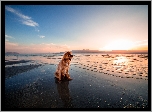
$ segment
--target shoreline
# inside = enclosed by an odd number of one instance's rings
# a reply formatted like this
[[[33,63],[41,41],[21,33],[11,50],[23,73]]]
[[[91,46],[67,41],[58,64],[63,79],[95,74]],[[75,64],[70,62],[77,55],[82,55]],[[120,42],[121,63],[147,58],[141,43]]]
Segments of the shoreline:
[[[13,65],[9,67],[5,67],[5,79],[9,78],[10,77],[14,76],[20,73],[26,72],[33,69],[38,67],[42,65],[43,64],[33,64],[27,65],[17,66],[13,66],[14,64],[18,64],[30,62],[33,60],[19,60],[13,61],[15,60],[11,61],[7,60],[7,62],[5,62],[5,66],[8,65]]]
[[[5,60],[6,62],[5,61],[5,66],[8,65],[12,65],[16,64],[29,62],[33,60],[20,60],[14,59],[13,61]],[[17,61],[14,61],[15,60]]]
[[[60,83],[56,83],[54,76],[59,59],[60,55],[58,57],[47,59],[49,57],[39,57],[40,61],[32,63],[26,62],[30,65],[22,64],[19,66],[5,67],[5,75],[7,76],[5,79],[5,107],[8,108],[61,108],[116,108],[135,108],[149,108],[148,90],[148,67],[147,69],[148,58],[141,58],[136,55],[131,56],[127,55],[122,56],[122,55],[103,56],[101,55],[87,55],[76,55],[71,62],[69,71],[70,77],[74,80],[68,81],[64,81]],[[29,60],[33,58],[28,57]],[[24,60],[20,62],[25,62]],[[127,62],[128,63],[122,63]]]
[[[38,65],[27,65],[19,66],[5,67],[5,79],[9,78],[10,77],[14,76],[21,73],[26,72],[33,69],[38,67],[42,65],[40,64]]]

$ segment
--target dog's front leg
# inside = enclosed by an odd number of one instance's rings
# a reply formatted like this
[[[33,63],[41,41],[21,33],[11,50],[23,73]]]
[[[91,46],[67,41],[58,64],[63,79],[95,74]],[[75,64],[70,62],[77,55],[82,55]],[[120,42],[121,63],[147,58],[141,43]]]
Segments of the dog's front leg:
[[[69,74],[69,68],[68,66],[66,73]]]
[[[70,66],[68,66],[67,70],[67,74],[69,74],[69,73]],[[69,76],[70,76],[71,75],[69,75]]]
[[[69,71],[69,67],[67,67],[66,70],[66,74],[65,74],[68,79],[72,79],[70,77]]]

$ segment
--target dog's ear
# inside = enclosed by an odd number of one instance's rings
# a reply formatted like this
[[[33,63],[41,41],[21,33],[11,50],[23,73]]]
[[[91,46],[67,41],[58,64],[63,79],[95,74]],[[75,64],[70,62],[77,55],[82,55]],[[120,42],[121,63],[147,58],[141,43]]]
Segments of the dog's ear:
[[[71,54],[71,51],[67,51],[68,54]]]
[[[63,56],[63,58],[64,60],[67,54],[67,52],[65,52]]]

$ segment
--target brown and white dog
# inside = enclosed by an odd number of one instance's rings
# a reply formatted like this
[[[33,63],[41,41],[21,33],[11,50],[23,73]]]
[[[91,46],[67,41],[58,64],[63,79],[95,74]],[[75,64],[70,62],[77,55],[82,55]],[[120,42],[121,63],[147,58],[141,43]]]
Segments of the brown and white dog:
[[[62,59],[59,63],[55,73],[55,77],[60,81],[61,81],[62,77],[66,77],[68,80],[72,80],[70,77],[69,71],[70,63],[70,62],[73,56],[69,50],[68,52],[67,52],[64,54]]]

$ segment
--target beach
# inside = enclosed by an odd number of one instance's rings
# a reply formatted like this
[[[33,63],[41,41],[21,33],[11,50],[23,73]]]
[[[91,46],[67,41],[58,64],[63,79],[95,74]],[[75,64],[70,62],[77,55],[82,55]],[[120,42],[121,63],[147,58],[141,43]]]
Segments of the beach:
[[[84,53],[80,54],[76,53],[71,61],[69,72],[71,77],[74,80],[68,81],[63,81],[60,83],[56,82],[54,75],[57,65],[62,58],[63,54],[51,54],[35,55],[5,56],[5,108],[148,108],[148,54],[116,54]]]

